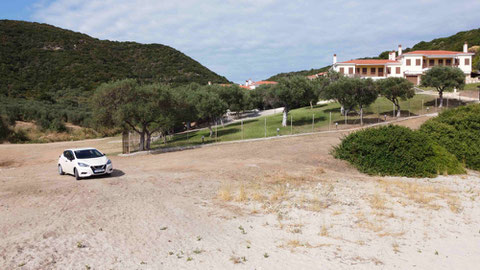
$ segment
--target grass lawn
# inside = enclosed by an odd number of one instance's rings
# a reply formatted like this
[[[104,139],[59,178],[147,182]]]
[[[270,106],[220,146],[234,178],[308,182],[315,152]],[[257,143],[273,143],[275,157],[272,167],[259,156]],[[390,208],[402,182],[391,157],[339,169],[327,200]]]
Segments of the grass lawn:
[[[277,136],[277,127],[279,130],[279,135],[286,135],[304,133],[323,130],[335,129],[335,123],[338,122],[340,128],[345,128],[345,117],[340,114],[340,105],[337,103],[328,103],[330,104],[316,105],[313,109],[306,107],[293,110],[288,114],[288,127],[281,127],[282,117],[281,111],[277,114],[244,121],[242,130],[242,124],[239,122],[217,127],[217,136],[215,139],[215,126],[214,129],[214,136],[210,139],[208,129],[193,131],[188,133],[175,134],[168,139],[167,144],[163,144],[162,140],[152,144],[153,147],[165,147],[195,145],[202,143],[202,136],[204,136],[204,143],[221,142],[245,139],[261,138],[265,136],[265,122],[266,124],[266,137]],[[418,95],[407,101],[401,101],[402,116],[422,114],[427,112],[427,106],[429,109],[429,113],[433,111],[435,97],[428,95]],[[364,124],[382,122],[386,114],[388,118],[392,118],[393,108],[392,102],[382,97],[380,97],[370,106],[366,110],[364,114]],[[356,124],[360,124],[359,115],[353,112],[348,115],[348,125]],[[314,120],[314,125],[312,129],[312,120]],[[332,118],[330,123],[330,112]]]

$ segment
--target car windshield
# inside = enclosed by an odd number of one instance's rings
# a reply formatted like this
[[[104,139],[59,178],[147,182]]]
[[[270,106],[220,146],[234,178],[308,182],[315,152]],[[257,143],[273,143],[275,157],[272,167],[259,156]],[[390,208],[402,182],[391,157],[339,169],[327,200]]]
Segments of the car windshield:
[[[75,155],[77,158],[78,159],[86,159],[102,157],[104,155],[95,149],[88,149],[86,150],[81,150],[75,151]]]

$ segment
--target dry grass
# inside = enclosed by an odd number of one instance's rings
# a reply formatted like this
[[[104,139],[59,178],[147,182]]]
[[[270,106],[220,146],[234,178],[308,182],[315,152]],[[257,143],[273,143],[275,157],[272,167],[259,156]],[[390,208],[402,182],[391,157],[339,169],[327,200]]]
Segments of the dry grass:
[[[446,201],[449,207],[452,211],[458,213],[462,206],[458,203],[459,199],[451,194],[454,192],[450,189],[440,184],[431,185],[427,184],[421,184],[413,182],[407,182],[398,180],[392,181],[379,180],[378,181],[383,188],[385,193],[389,194],[393,197],[397,197],[401,198],[398,202],[403,206],[409,205],[408,201],[402,199],[406,199],[419,205],[420,206],[434,210],[438,210],[442,207],[435,201],[441,200]]]
[[[400,252],[399,248],[399,244],[397,242],[393,242],[392,245],[393,251],[396,253]]]
[[[239,191],[236,198],[236,201],[241,202],[243,202],[247,200],[247,195],[245,189],[245,185],[243,184],[241,184],[239,188]]]
[[[370,199],[370,205],[372,209],[381,210],[382,210],[386,208],[386,201],[385,197],[381,196],[379,193],[375,193]]]
[[[220,200],[225,201],[231,201],[232,199],[232,186],[229,184],[222,184],[222,185],[218,191],[217,194],[217,196]]]
[[[279,184],[275,186],[273,192],[270,197],[270,200],[273,201],[277,201],[282,199],[287,195],[287,191],[286,186],[282,184]]]
[[[324,222],[321,228],[320,233],[321,236],[326,237],[329,235],[328,228],[325,223],[326,222]]]

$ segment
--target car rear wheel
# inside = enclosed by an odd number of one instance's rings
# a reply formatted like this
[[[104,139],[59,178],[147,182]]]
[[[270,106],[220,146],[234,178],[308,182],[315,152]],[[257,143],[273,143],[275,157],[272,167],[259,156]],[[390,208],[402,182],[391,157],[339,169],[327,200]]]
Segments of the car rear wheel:
[[[74,175],[76,179],[76,180],[80,180],[81,179],[79,175],[77,170],[75,168],[74,171]]]
[[[58,171],[59,175],[64,175],[65,174],[60,164],[58,166]]]

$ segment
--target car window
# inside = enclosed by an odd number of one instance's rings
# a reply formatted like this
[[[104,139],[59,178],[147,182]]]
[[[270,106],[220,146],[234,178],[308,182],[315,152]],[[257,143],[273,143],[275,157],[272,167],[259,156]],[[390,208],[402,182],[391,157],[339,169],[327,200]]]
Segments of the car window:
[[[70,160],[73,160],[73,155],[71,151],[66,151],[62,154],[64,154],[64,157]]]
[[[102,157],[104,155],[95,149],[87,149],[85,150],[81,150],[75,151],[75,156],[79,159],[86,159]]]

